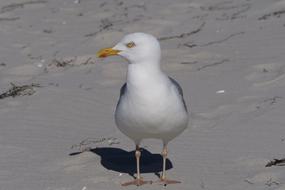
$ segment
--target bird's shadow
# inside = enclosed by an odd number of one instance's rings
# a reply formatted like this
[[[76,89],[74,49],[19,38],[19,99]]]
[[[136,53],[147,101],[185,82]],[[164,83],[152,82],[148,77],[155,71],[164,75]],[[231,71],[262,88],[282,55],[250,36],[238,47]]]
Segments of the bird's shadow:
[[[100,156],[101,158],[101,162],[102,166],[109,170],[117,171],[118,172],[123,173],[127,173],[132,176],[134,177],[134,175],[137,171],[136,170],[136,164],[135,151],[129,151],[129,152],[119,148],[106,147],[103,147],[99,148],[91,149],[90,151]],[[159,176],[159,172],[163,171],[162,170],[162,166],[163,160],[161,155],[159,154],[154,154],[143,148],[141,148],[140,167],[140,172],[143,173],[153,173]],[[166,170],[171,169],[173,166],[170,160],[168,158],[166,161]],[[77,153],[72,153],[69,155],[74,155]]]

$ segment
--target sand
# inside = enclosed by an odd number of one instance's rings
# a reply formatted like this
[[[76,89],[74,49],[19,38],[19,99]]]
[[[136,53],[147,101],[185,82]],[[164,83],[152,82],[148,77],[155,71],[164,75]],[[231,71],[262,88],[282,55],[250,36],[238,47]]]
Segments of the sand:
[[[139,189],[222,190],[236,190],[285,189],[285,175],[284,166],[264,167],[271,160],[285,158],[284,146],[285,140],[285,56],[284,52],[285,36],[285,1],[251,0],[214,0],[172,1],[128,0],[124,1],[110,0],[101,1],[87,0],[0,0],[0,93],[7,92],[11,87],[11,82],[18,86],[36,84],[42,86],[33,88],[34,92],[0,99],[0,190],[47,190],[138,189],[134,186],[121,187],[120,183],[133,179],[130,175],[134,172],[133,142],[119,132],[114,123],[113,114],[118,97],[120,87],[124,82],[127,63],[122,58],[114,57],[102,60],[95,57],[96,51],[104,47],[112,46],[128,33],[140,31],[150,33],[161,39],[163,70],[180,82],[192,117],[190,126],[184,133],[169,144],[168,176],[183,183],[164,187],[156,184],[141,186]],[[142,145],[144,149],[142,161],[143,178],[150,180],[158,180],[157,174],[161,169],[161,142],[154,140],[145,140]]]

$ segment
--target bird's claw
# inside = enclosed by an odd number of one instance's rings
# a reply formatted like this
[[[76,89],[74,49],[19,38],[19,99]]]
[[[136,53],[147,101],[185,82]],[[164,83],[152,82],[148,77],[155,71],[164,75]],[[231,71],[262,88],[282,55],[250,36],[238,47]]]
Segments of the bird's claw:
[[[141,178],[137,179],[135,179],[131,181],[123,183],[120,185],[125,186],[133,185],[140,186],[146,184],[151,184],[154,182],[150,181],[145,181]]]
[[[161,185],[164,185],[165,186],[169,184],[174,184],[181,183],[181,181],[174,180],[168,179],[165,178],[165,179],[160,178],[159,180],[154,183],[157,183]]]

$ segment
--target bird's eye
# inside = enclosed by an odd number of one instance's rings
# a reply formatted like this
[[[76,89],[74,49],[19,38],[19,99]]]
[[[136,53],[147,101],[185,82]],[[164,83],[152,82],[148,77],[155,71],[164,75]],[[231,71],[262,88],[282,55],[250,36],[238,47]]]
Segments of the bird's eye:
[[[126,47],[131,48],[135,47],[137,45],[133,42],[130,42],[126,44]]]

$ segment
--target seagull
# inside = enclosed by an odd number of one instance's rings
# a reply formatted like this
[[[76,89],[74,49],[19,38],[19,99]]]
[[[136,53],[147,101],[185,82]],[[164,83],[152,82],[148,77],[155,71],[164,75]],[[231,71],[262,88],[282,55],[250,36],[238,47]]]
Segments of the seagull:
[[[159,42],[154,36],[144,33],[132,33],[125,36],[121,41],[111,48],[104,48],[97,52],[97,57],[102,58],[109,56],[117,55],[126,59],[128,63],[126,82],[121,88],[120,95],[115,112],[115,122],[119,130],[128,137],[134,141],[136,148],[135,154],[137,167],[137,173],[136,178],[132,181],[121,184],[124,186],[133,185],[138,186],[153,182],[143,180],[140,173],[140,144],[143,139],[153,138],[162,140],[163,144],[163,149],[161,154],[163,159],[162,173],[158,182],[163,185],[179,183],[181,181],[171,180],[166,177],[166,162],[168,151],[167,147],[168,143],[180,134],[188,127],[189,116],[185,102],[183,98],[183,92],[178,82],[172,78],[167,76],[160,68],[161,50]]]

